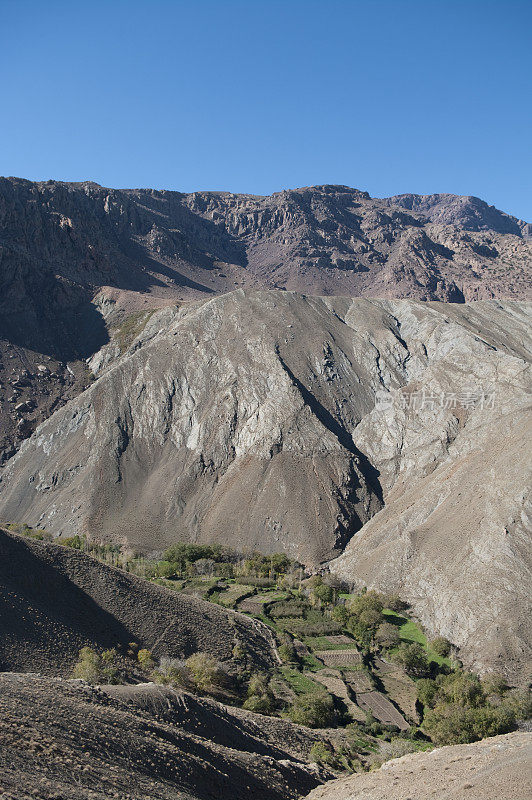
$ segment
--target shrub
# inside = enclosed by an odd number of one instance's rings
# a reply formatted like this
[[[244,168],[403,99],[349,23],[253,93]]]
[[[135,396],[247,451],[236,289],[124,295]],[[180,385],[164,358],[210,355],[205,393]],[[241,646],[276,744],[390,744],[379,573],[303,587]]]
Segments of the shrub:
[[[153,669],[155,665],[155,661],[150,650],[144,648],[139,650],[137,656],[137,660],[142,669],[147,671]]]
[[[79,654],[79,658],[73,669],[73,677],[87,681],[89,683],[97,683],[101,676],[100,666],[101,666],[100,658],[96,652],[91,648],[87,646],[80,649]]]
[[[331,697],[327,693],[319,691],[298,696],[288,711],[289,718],[295,723],[315,728],[328,727],[334,724],[335,718],[334,705]]]
[[[162,657],[159,666],[152,672],[151,679],[156,683],[187,688],[191,686],[189,675],[185,662],[180,660]]]
[[[208,691],[221,686],[226,682],[227,677],[222,672],[218,663],[213,657],[206,653],[202,652],[198,652],[189,657],[186,661],[186,665],[189,671],[196,688],[201,691]]]
[[[337,622],[343,627],[346,627],[349,617],[348,611],[344,605],[338,605],[333,608],[332,614],[332,618]]]
[[[429,708],[433,706],[439,690],[438,684],[434,680],[428,679],[420,679],[416,685],[418,698],[424,706]]]
[[[472,707],[478,707],[484,703],[485,697],[481,682],[475,674],[458,672],[445,677],[442,682],[441,689],[442,696],[447,700],[458,705]]]
[[[278,649],[279,655],[284,663],[298,662],[297,652],[294,646],[291,642],[287,642],[281,645],[280,645]]]
[[[73,668],[73,677],[84,680],[90,684],[103,683],[115,684],[121,682],[120,674],[114,662],[116,655],[116,650],[112,649],[104,651],[100,656],[95,650],[87,646],[80,649],[78,661]]]
[[[265,695],[269,691],[268,684],[268,676],[263,673],[256,673],[251,676],[248,685],[248,697],[251,697],[253,695]]]
[[[180,565],[177,563],[163,560],[158,562],[155,569],[156,576],[162,578],[169,578],[175,576],[176,572],[180,571]]]
[[[483,684],[484,691],[486,695],[496,695],[502,697],[507,690],[508,686],[506,679],[501,675],[494,673],[489,675],[484,679]]]
[[[244,702],[243,707],[244,709],[258,713],[268,715],[274,711],[275,706],[273,697],[269,693],[262,695],[252,695]]]
[[[81,536],[75,535],[71,537],[61,538],[56,539],[56,543],[74,549],[83,550],[85,541]]]
[[[333,767],[336,763],[336,757],[331,745],[322,741],[316,741],[312,746],[310,752],[310,761],[315,763],[328,765]]]
[[[443,637],[439,636],[430,642],[433,651],[441,657],[446,657],[449,655],[452,646],[450,641]]]
[[[238,662],[243,661],[246,657],[247,653],[247,649],[245,644],[239,641],[237,641],[234,646],[232,650],[232,655],[234,660]]]

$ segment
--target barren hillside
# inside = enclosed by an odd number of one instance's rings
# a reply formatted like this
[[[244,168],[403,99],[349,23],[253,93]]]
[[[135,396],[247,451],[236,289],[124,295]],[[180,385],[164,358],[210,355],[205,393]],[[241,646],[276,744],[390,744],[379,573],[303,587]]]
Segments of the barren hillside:
[[[79,682],[8,673],[0,676],[0,794],[6,800],[57,800],[62,797],[74,800],[176,800],[248,799],[251,795],[261,800],[289,800],[306,794],[330,774],[311,765],[294,750],[292,738],[308,750],[315,736],[310,731],[285,723],[284,737],[271,731],[267,724],[263,730],[243,712],[241,720],[220,706],[173,693],[177,710],[173,718],[169,711],[171,701],[165,702],[166,718],[161,718],[156,705],[142,710],[128,702],[113,698],[101,690]]]
[[[88,556],[66,547],[35,541],[0,530],[0,671],[36,671],[51,675],[70,675],[81,647],[116,648],[123,654],[131,642],[150,649],[156,655],[183,658],[197,651],[206,651],[222,661],[230,662],[235,641],[244,641],[253,663],[259,668],[267,668],[276,662],[269,633],[261,624],[207,602],[175,593],[103,564]]]
[[[429,753],[411,754],[387,763],[379,770],[369,774],[353,776],[331,782],[312,791],[307,800],[423,800],[431,800],[436,797],[440,800],[520,800],[527,800],[532,792],[532,733],[511,733],[471,744],[440,748]]]

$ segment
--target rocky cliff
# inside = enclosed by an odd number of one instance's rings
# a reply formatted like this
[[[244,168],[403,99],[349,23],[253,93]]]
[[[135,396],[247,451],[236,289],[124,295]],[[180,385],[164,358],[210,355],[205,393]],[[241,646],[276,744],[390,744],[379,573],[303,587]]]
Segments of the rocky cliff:
[[[98,380],[40,426],[7,464],[0,483],[0,517],[46,527],[57,533],[85,532],[150,551],[182,538],[205,542],[216,539],[239,549],[282,550],[310,564],[333,560],[330,569],[353,582],[396,590],[406,597],[431,631],[442,633],[460,646],[467,662],[482,670],[494,668],[517,677],[530,657],[530,623],[524,611],[530,575],[527,439],[529,443],[529,307],[524,303],[492,301],[455,305],[411,301],[305,297],[291,292],[239,292],[157,311],[122,356],[109,344],[89,363]]]

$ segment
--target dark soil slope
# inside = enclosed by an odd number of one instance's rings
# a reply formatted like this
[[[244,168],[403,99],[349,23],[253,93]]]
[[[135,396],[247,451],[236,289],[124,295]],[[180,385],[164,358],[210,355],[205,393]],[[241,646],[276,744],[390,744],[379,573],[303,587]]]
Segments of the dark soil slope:
[[[0,670],[35,671],[51,674],[69,675],[81,646],[92,645],[102,648],[117,647],[121,650],[127,649],[128,643],[135,642],[160,656],[185,657],[196,651],[207,651],[222,661],[230,659],[236,639],[244,641],[252,659],[258,667],[265,667],[275,660],[267,628],[259,623],[201,600],[177,594],[107,566],[77,551],[57,545],[35,541],[0,530]]]
[[[196,732],[157,718],[150,713],[112,699],[103,692],[78,682],[9,673],[0,676],[0,797],[4,800],[25,800],[36,797],[40,800],[110,800],[229,800],[287,800],[305,795],[321,782],[316,768],[296,759],[283,747],[267,743],[257,727],[242,734],[238,742],[218,736],[212,742],[208,733],[208,707],[203,708],[203,728]]]

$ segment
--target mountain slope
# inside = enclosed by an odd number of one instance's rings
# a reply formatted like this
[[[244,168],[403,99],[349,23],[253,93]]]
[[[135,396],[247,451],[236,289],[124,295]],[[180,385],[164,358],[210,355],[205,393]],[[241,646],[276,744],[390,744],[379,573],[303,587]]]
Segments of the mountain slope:
[[[122,800],[206,800],[231,797],[237,800],[252,796],[265,800],[289,800],[306,794],[329,775],[293,752],[293,739],[305,744],[308,751],[314,738],[311,731],[278,721],[284,727],[285,741],[269,729],[267,721],[262,731],[256,719],[240,719],[225,707],[171,691],[160,695],[166,710],[164,719],[156,712],[157,704],[143,709],[111,697],[102,690],[74,681],[7,673],[0,676],[0,794],[7,800],[41,799],[102,800],[112,797]],[[170,710],[173,704],[177,711],[174,717]],[[132,695],[138,687],[130,687]]]
[[[70,534],[75,532],[122,541],[144,550],[160,549],[177,539],[220,541],[237,549],[282,550],[310,564],[328,560],[348,549],[329,567],[347,580],[399,591],[410,601],[425,624],[460,645],[465,659],[481,670],[495,668],[517,677],[530,659],[530,623],[523,611],[530,575],[527,444],[530,434],[529,308],[526,304],[489,302],[457,305],[341,298],[311,298],[285,292],[237,292],[177,309],[169,308],[154,314],[126,353],[108,364],[104,353],[91,362],[99,377],[90,388],[43,424],[4,469],[0,486],[0,517]]]
[[[204,601],[178,594],[103,564],[84,554],[63,546],[39,542],[0,530],[0,670],[39,671],[50,675],[70,675],[81,647],[86,645],[104,649],[116,647],[123,654],[132,642],[153,651],[155,655],[182,658],[198,651],[208,652],[221,661],[230,661],[236,640],[245,642],[252,661],[259,669],[277,663],[269,631],[259,623]]]

